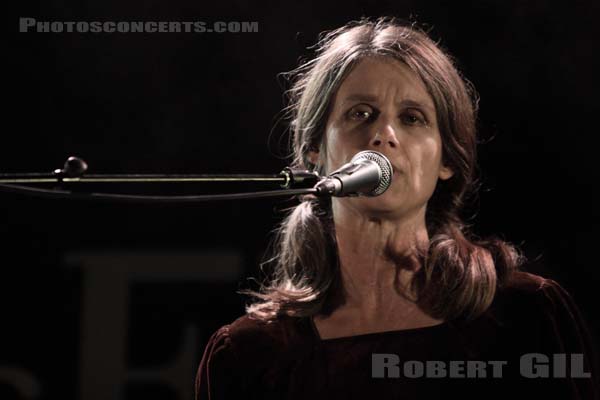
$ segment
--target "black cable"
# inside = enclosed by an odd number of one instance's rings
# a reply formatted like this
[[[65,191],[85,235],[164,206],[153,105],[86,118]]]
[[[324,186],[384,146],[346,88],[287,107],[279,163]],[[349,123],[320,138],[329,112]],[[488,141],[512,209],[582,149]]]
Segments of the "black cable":
[[[267,191],[241,193],[206,195],[161,196],[145,195],[131,195],[108,193],[87,193],[73,192],[62,190],[51,190],[34,188],[18,185],[10,185],[0,184],[0,192],[17,193],[31,195],[37,197],[58,199],[56,198],[86,200],[91,200],[125,202],[150,203],[189,203],[222,200],[229,200],[255,198],[261,198],[281,196],[290,196],[304,194],[317,194],[317,190],[313,188],[297,189],[286,189]]]
[[[0,184],[45,183],[57,183],[61,182],[76,183],[118,183],[131,182],[148,183],[193,182],[277,182],[284,184],[291,178],[281,174],[277,175],[243,174],[91,174],[73,177],[44,173],[0,173]]]

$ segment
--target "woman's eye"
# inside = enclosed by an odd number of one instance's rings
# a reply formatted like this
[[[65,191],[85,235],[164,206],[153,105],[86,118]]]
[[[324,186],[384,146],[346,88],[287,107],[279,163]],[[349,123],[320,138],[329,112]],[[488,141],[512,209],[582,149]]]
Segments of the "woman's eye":
[[[348,115],[351,120],[362,121],[369,120],[373,116],[374,112],[372,108],[367,106],[362,105],[364,106],[358,106],[351,108],[349,112],[348,111]]]
[[[418,112],[409,112],[402,114],[401,117],[402,122],[408,125],[422,125],[426,124],[426,122],[425,117]]]

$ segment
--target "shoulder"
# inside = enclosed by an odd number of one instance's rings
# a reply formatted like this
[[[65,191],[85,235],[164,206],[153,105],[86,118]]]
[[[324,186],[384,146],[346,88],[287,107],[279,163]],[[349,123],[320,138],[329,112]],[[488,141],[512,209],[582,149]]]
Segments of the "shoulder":
[[[257,377],[273,374],[279,364],[288,360],[292,360],[310,344],[312,339],[308,318],[280,317],[270,321],[262,321],[245,314],[229,324],[223,326],[213,333],[207,344],[197,373],[195,385],[196,398],[244,398]]]
[[[534,274],[516,270],[498,289],[491,305],[486,312],[473,320],[465,321],[457,321],[457,325],[475,346],[482,346],[482,350],[491,349],[501,349],[520,354],[539,352],[544,354],[561,353],[586,353],[590,351],[591,343],[587,324],[569,293],[556,281]]]
[[[497,288],[493,301],[488,309],[481,315],[473,320],[457,320],[458,324],[477,331],[484,329],[491,338],[491,332],[509,334],[516,331],[515,335],[520,335],[524,332],[529,334],[540,325],[540,321],[552,314],[555,301],[548,298],[548,290],[552,298],[552,287],[560,287],[555,281],[527,272],[518,270],[512,272]]]
[[[530,308],[541,308],[547,312],[556,312],[563,308],[577,308],[570,295],[560,284],[553,280],[534,274],[522,271],[514,271],[503,285],[499,287],[494,302],[503,304],[505,306],[514,306]]]
[[[313,340],[312,332],[308,318],[301,318],[282,316],[266,321],[255,318],[249,315],[243,315],[232,322],[218,329],[210,340],[218,345],[224,346],[231,352],[236,354],[236,358],[240,361],[251,359],[255,361],[268,355],[282,354],[292,350],[298,350]]]
[[[500,325],[518,330],[519,335],[534,337],[538,344],[544,344],[551,347],[564,350],[585,347],[589,341],[589,334],[587,324],[571,295],[556,281],[533,274],[517,270],[498,291],[489,312]]]
[[[498,289],[491,307],[491,311],[501,314],[524,314],[529,318],[533,317],[537,314],[542,313],[552,313],[557,311],[561,306],[565,307],[575,307],[570,295],[556,281],[534,274],[522,271],[514,271]]]
[[[598,349],[594,343],[587,322],[570,294],[556,281],[529,273],[520,271],[514,273],[503,288],[499,290],[490,311],[504,327],[513,328],[512,344],[522,350],[522,353],[540,353],[549,356],[556,354],[577,355],[582,358],[585,371],[592,371],[592,376],[596,377],[599,366]],[[572,385],[583,398],[595,398],[600,392],[599,382],[595,377],[594,380],[576,379]]]
[[[569,293],[556,281],[534,274],[519,270],[513,272],[497,289],[494,299],[488,310],[474,320],[464,321],[458,321],[458,326],[464,326],[466,330],[492,337],[502,337],[511,342],[520,345],[530,347],[545,345],[549,347],[561,347],[558,343],[567,340],[578,345],[588,334],[587,324]]]
[[[309,320],[305,318],[285,316],[280,316],[274,319],[265,321],[253,317],[249,315],[244,315],[229,325],[229,335],[232,341],[237,344],[252,343],[271,348],[276,347],[288,347],[301,344],[305,342],[309,342],[312,338]]]

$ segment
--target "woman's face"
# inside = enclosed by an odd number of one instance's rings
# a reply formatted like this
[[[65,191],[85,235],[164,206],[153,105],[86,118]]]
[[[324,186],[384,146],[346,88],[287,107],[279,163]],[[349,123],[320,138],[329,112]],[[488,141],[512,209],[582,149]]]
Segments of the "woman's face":
[[[383,195],[370,198],[366,197],[337,199],[344,204],[366,213],[386,215],[391,218],[424,209],[435,188],[438,179],[449,179],[453,173],[442,165],[442,146],[434,104],[420,78],[405,65],[396,60],[377,58],[368,58],[359,62],[343,81],[334,98],[325,133],[326,163],[327,171],[332,171],[351,160],[356,153],[363,150],[375,150],[385,155],[395,168],[391,186]],[[321,155],[312,151],[309,155],[314,163]]]

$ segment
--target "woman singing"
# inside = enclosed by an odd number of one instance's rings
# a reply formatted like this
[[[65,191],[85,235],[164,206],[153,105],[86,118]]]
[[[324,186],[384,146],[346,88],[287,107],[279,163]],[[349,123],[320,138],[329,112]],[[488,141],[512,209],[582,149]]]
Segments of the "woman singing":
[[[306,197],[284,220],[276,236],[273,274],[247,308],[247,314],[214,333],[205,349],[196,380],[196,399],[363,399],[499,398],[592,399],[597,397],[591,343],[583,322],[569,295],[556,282],[523,271],[523,259],[512,245],[495,238],[483,240],[471,235],[460,214],[465,200],[475,189],[477,100],[473,90],[456,69],[450,58],[421,30],[388,18],[353,22],[322,37],[316,57],[295,71],[289,106],[295,167],[316,170],[323,176],[348,162],[356,153],[367,149],[383,153],[393,165],[394,175],[390,188],[378,197]]]

